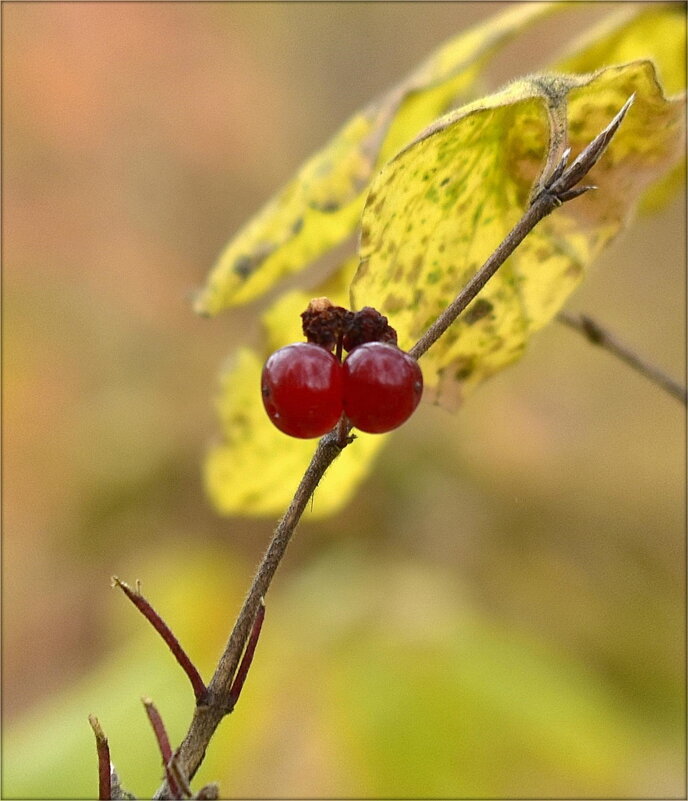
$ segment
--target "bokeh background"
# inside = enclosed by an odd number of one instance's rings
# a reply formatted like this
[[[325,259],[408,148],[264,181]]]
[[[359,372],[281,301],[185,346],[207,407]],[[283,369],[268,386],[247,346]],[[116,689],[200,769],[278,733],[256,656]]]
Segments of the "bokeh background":
[[[218,518],[203,495],[200,463],[217,429],[212,403],[219,366],[236,345],[256,337],[260,302],[207,321],[193,316],[189,298],[230,236],[357,107],[392,84],[447,37],[507,4],[64,3],[3,5],[3,436],[4,440],[3,641],[3,798],[93,797],[97,790],[96,759],[87,713],[99,716],[125,787],[145,798],[158,786],[162,769],[139,697],[152,695],[176,744],[185,732],[194,703],[185,678],[142,618],[109,585],[111,575],[138,580],[209,678],[275,521]],[[268,597],[267,618],[251,674],[236,712],[224,722],[196,782],[220,780],[224,797],[516,796],[683,797],[685,790],[685,415],[678,402],[563,326],[552,325],[537,337],[524,360],[483,385],[456,416],[426,405],[388,443],[375,469],[343,514],[316,524],[305,518]],[[602,257],[568,307],[594,315],[655,363],[680,378],[685,364],[685,199],[682,194],[652,216],[639,219]],[[487,74],[486,90],[546,63],[561,43],[612,9],[614,3],[578,4],[506,47]]]

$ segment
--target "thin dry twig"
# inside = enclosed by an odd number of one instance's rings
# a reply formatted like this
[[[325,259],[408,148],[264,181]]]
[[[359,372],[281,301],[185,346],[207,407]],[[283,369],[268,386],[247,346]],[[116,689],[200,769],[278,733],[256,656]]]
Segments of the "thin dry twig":
[[[170,776],[173,781],[173,786],[175,785],[181,788],[176,798],[181,799],[191,799],[193,794],[188,781],[180,764],[177,755],[173,754],[166,766],[166,774],[169,783]]]
[[[89,723],[95,735],[98,761],[98,776],[99,788],[98,795],[99,801],[110,801],[111,797],[111,783],[110,779],[111,767],[109,747],[108,740],[97,718],[92,715],[88,716]]]
[[[231,689],[239,661],[263,596],[265,595],[299,520],[320,480],[329,466],[341,451],[336,431],[332,431],[322,438],[285,514],[279,522],[245,599],[227,644],[208,687],[206,702],[196,706],[190,727],[177,752],[181,764],[191,780],[203,759],[208,744],[216,728],[231,707]],[[167,798],[168,789],[164,784],[156,794],[155,798]]]
[[[179,799],[183,797],[181,792],[180,785],[170,767],[173,754],[169,739],[163,722],[159,712],[150,698],[142,698],[142,702],[152,727],[161,754],[162,762],[169,787],[170,792],[174,799]]]
[[[112,579],[113,586],[119,587],[157,631],[168,646],[173,655],[188,677],[193,689],[197,704],[202,704],[206,699],[207,689],[197,669],[181,646],[174,634],[150,604],[138,590],[134,590],[114,575]]]
[[[265,616],[265,603],[261,597],[260,603],[246,646],[241,662],[238,668],[230,690],[229,696],[230,704],[229,713],[233,710],[237,703],[242,690],[253,659],[256,647]]]
[[[156,738],[164,765],[168,763],[172,757],[172,750],[168,736],[159,712],[150,698],[144,697],[142,701]]]
[[[593,319],[584,314],[574,315],[564,312],[560,312],[556,319],[560,322],[581,333],[592,343],[601,347],[619,358],[638,372],[663,389],[685,405],[688,405],[688,389],[680,384],[658,368],[641,357],[608,330]]]
[[[267,550],[258,568],[219,663],[208,687],[206,702],[197,706],[188,731],[177,753],[187,775],[192,778],[200,765],[215,730],[231,706],[231,688],[244,647],[261,600],[265,596],[304,509],[330,464],[352,440],[348,436],[352,427],[348,421],[344,421],[322,438],[286,512],[277,525]],[[633,101],[632,95],[605,129],[585,148],[569,167],[570,150],[565,152],[560,162],[517,224],[479,270],[409,352],[416,359],[423,355],[451,325],[535,226],[558,207],[595,187],[577,185],[600,158],[625,116]],[[163,783],[154,798],[168,798],[168,788]]]

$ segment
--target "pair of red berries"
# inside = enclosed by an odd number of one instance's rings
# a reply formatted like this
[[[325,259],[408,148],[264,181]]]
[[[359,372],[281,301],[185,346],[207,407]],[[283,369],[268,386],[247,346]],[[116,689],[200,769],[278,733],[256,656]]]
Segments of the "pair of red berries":
[[[276,427],[288,435],[300,438],[318,437],[333,429],[343,412],[354,426],[363,432],[382,433],[396,428],[408,419],[420,401],[423,385],[422,374],[416,361],[395,345],[372,341],[353,348],[343,363],[325,347],[312,343],[295,343],[282,348],[268,358],[262,373],[262,398],[268,415]]]

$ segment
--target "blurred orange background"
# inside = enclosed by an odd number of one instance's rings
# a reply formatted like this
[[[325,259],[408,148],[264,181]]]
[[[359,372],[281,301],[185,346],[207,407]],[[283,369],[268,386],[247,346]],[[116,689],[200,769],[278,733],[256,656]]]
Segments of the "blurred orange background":
[[[256,336],[261,301],[208,321],[193,316],[189,300],[231,234],[360,106],[400,78],[447,37],[509,5],[505,3],[332,4],[310,3],[56,3],[3,5],[4,462],[3,683],[3,797],[74,797],[96,792],[96,762],[87,713],[100,716],[126,788],[140,794],[153,792],[161,771],[138,697],[150,693],[159,704],[176,743],[190,720],[191,697],[164,647],[108,585],[113,573],[132,583],[137,578],[209,676],[275,521],[217,518],[204,496],[200,475],[204,450],[218,429],[212,406],[219,366],[235,346]],[[305,517],[269,598],[265,629],[242,701],[213,748],[200,779],[218,780],[231,796],[434,795],[570,795],[679,797],[685,790],[685,413],[677,402],[567,329],[553,325],[539,335],[524,360],[483,386],[456,416],[426,405],[389,443],[375,471],[342,515],[314,525]],[[685,199],[683,195],[635,225],[600,259],[568,308],[592,314],[657,365],[679,378],[685,366]],[[560,44],[616,4],[581,4],[508,45],[487,74],[486,90],[547,63]],[[591,705],[589,718],[567,717],[582,697]],[[454,716],[471,724],[449,736],[442,727]],[[435,739],[455,736],[461,743],[445,753]],[[114,710],[126,704],[131,716],[117,723]],[[436,682],[426,699],[420,687]]]

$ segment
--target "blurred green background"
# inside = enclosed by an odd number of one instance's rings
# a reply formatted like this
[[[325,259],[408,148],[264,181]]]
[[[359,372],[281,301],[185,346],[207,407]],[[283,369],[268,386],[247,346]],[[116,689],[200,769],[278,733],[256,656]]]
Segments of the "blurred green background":
[[[159,783],[162,768],[139,697],[152,695],[176,744],[185,732],[194,703],[185,678],[140,615],[108,586],[112,573],[142,586],[209,678],[275,521],[217,518],[204,497],[199,466],[217,428],[212,405],[219,366],[235,345],[255,338],[261,302],[208,321],[193,316],[189,299],[229,237],[357,107],[401,77],[446,37],[508,5],[503,3],[419,4],[174,4],[18,3],[3,5],[4,191],[4,355],[3,797],[93,797],[97,788],[96,759],[87,713],[99,716],[125,787],[145,798]],[[553,324],[538,336],[523,361],[485,384],[456,416],[427,405],[389,441],[376,469],[342,515],[314,525],[304,520],[267,600],[266,624],[242,699],[214,741],[196,783],[219,779],[224,797],[403,796],[682,797],[685,792],[685,414],[677,402],[569,330]],[[568,307],[596,316],[655,363],[680,378],[685,362],[685,197],[678,197],[653,217],[642,218],[606,253]],[[534,28],[495,59],[485,89],[546,64],[561,43],[618,4],[583,4]]]

